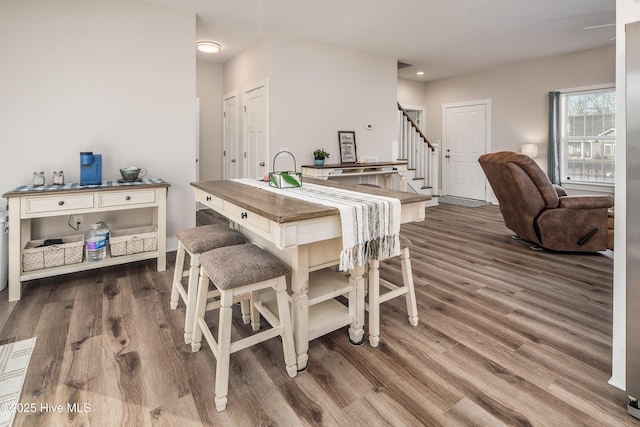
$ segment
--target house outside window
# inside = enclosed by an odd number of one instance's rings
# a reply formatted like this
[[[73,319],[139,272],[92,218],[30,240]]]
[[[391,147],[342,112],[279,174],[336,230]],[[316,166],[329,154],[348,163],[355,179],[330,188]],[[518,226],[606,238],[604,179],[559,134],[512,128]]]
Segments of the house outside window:
[[[595,90],[563,93],[560,97],[561,166],[560,168],[562,184],[583,184],[613,186],[615,181],[615,151],[616,139],[615,116],[615,87]]]

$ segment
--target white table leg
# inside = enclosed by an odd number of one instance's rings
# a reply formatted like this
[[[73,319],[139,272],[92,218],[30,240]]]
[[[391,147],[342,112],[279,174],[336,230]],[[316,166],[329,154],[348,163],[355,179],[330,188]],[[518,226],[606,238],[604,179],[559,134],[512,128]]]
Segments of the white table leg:
[[[10,302],[19,300],[21,297],[21,284],[20,277],[22,269],[22,255],[23,241],[25,242],[30,238],[27,235],[27,240],[23,240],[26,234],[30,234],[30,220],[20,221],[20,198],[16,197],[9,197],[9,219],[8,224],[9,228],[8,255],[8,276],[9,298]],[[24,221],[24,227],[20,224]]]
[[[158,229],[158,246],[157,271],[162,272],[166,270],[166,219],[167,215],[166,206],[167,189],[163,188],[159,188],[155,191],[158,196],[158,206],[154,208],[154,225],[156,225]]]
[[[291,266],[292,271],[291,276],[291,286],[293,294],[291,299],[292,303],[292,309],[291,311],[295,351],[296,349],[297,368],[299,372],[306,369],[308,361],[309,333],[309,302],[308,298],[309,276],[309,255],[308,246],[300,245],[293,255]]]
[[[363,276],[364,274],[364,266],[358,266],[350,271],[350,276],[349,280],[353,287],[354,291],[350,292],[349,297],[349,310],[350,316],[354,319],[349,328],[349,335],[351,343],[357,345],[361,345],[363,341],[364,329],[364,317],[365,293],[364,288],[365,280]]]
[[[401,170],[398,174],[400,178],[399,189],[401,191],[407,191],[407,183],[406,172],[402,171]]]

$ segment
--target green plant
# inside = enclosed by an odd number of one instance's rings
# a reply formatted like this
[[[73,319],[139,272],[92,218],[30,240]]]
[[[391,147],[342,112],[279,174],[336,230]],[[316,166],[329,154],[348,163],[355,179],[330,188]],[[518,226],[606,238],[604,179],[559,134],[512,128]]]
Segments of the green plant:
[[[315,159],[319,160],[329,158],[330,156],[330,154],[322,149],[316,149],[313,154]]]

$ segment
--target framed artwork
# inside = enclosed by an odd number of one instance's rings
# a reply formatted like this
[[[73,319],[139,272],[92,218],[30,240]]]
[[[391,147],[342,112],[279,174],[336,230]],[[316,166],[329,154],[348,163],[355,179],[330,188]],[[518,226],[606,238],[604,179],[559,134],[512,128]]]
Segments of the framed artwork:
[[[355,136],[355,132],[351,131],[338,131],[340,153],[341,159],[341,164],[350,163],[356,163],[357,161],[356,145]]]

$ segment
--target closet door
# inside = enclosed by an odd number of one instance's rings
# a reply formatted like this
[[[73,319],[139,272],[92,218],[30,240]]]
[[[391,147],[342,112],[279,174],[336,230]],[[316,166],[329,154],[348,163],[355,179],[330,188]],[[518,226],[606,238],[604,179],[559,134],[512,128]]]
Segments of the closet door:
[[[269,156],[268,124],[269,118],[268,103],[268,81],[263,81],[245,90],[244,97],[243,131],[245,165],[244,169],[243,176],[248,178],[261,179],[268,172],[270,168],[268,156]]]
[[[232,93],[224,96],[223,105],[223,128],[224,132],[223,155],[223,179],[234,179],[240,177],[241,152],[239,148],[239,101],[237,92]]]

